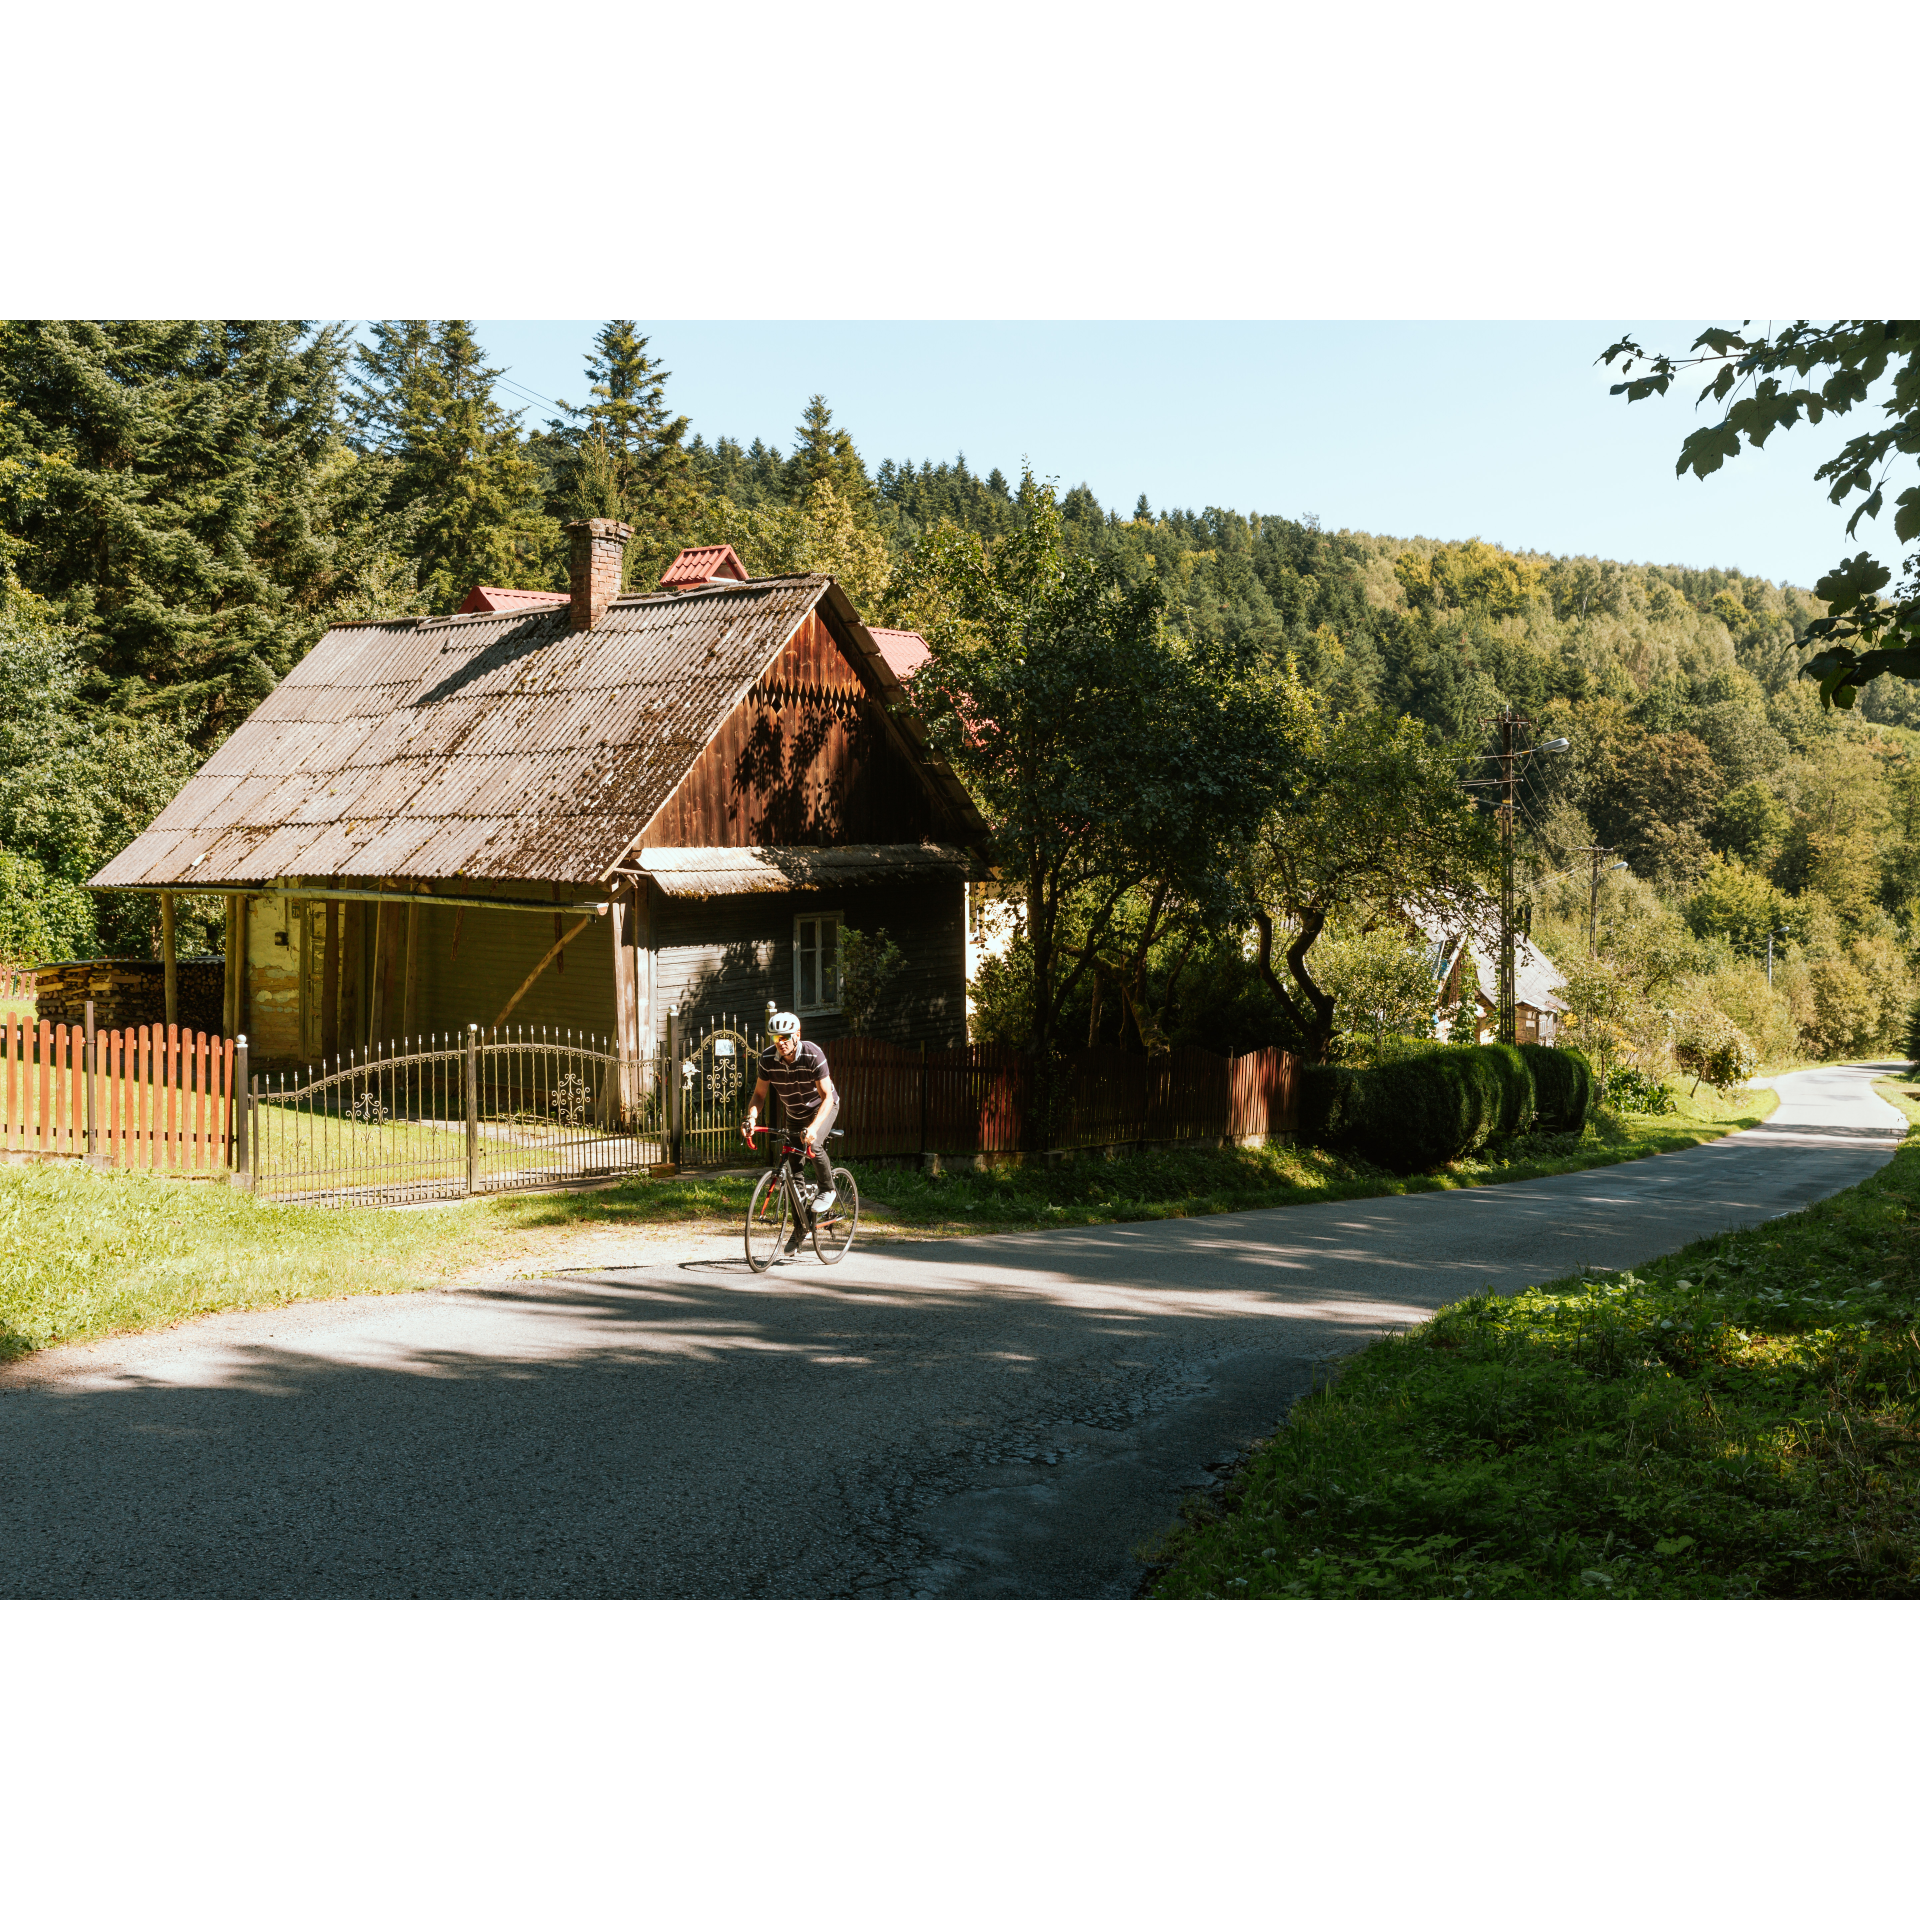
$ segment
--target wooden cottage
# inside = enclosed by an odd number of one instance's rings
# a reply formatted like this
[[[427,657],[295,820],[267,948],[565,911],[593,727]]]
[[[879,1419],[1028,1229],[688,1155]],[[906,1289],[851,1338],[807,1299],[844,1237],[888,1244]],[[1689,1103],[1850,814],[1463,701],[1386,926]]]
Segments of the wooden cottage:
[[[659,1043],[668,1007],[758,1020],[769,1000],[799,1011],[816,1038],[841,1031],[839,944],[846,929],[885,930],[904,954],[882,1031],[895,1040],[947,1045],[964,1041],[966,888],[985,838],[984,823],[901,699],[918,636],[872,634],[828,576],[748,579],[730,547],[681,554],[656,592],[619,593],[625,526],[599,519],[571,527],[570,594],[541,596],[477,589],[472,612],[333,627],[140,836],[88,884],[161,893],[165,928],[174,892],[228,896],[225,1028],[249,1033],[256,1061],[306,1063],[416,1035],[516,1022],[607,1035],[626,1058]]]

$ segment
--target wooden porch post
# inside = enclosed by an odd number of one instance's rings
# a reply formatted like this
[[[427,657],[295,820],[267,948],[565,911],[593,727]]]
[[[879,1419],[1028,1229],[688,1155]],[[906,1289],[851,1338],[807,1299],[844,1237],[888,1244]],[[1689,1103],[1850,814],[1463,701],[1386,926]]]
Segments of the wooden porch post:
[[[340,967],[341,963],[340,902],[329,901],[324,904],[324,931],[322,965],[321,1050],[323,1059],[331,1060],[338,1054],[340,1041]]]
[[[222,1025],[225,1037],[232,1039],[238,1034],[238,987],[240,974],[238,896],[229,894],[225,899],[225,922]]]
[[[630,913],[628,903],[616,897],[610,905],[614,999],[615,1051],[617,1067],[619,1108],[622,1115],[631,1114],[637,1103],[637,1093],[634,970],[632,952],[627,942]]]
[[[402,1031],[403,1037],[413,1037],[417,1034],[418,902],[409,901],[406,912]]]
[[[630,910],[631,917],[629,946],[633,971],[632,1000],[635,1057],[644,1079],[645,1064],[654,1052],[655,1016],[653,989],[650,882],[641,876],[635,880]]]
[[[164,1019],[168,1027],[178,1026],[178,994],[174,896],[169,890],[160,893],[160,906],[164,991]]]
[[[363,998],[366,951],[366,919],[365,902],[342,903],[339,1023],[339,1044],[357,1050],[364,1044],[367,1009]]]
[[[387,1010],[382,974],[383,962],[390,968],[390,935],[387,930],[387,909],[384,903],[369,903],[369,912],[372,923],[372,960],[368,993],[367,1047],[370,1051],[381,1037]]]
[[[250,896],[242,894],[236,899],[236,933],[235,946],[238,964],[234,988],[235,1033],[245,1031],[249,1016],[248,967],[249,958]]]

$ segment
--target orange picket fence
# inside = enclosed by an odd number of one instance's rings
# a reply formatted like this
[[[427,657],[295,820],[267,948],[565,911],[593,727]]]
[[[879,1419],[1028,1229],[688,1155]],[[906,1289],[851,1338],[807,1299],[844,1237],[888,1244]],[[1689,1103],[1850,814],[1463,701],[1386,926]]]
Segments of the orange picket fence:
[[[158,1025],[95,1033],[90,1056],[83,1027],[0,1018],[4,1109],[0,1111],[0,1152],[41,1158],[90,1156],[100,1163],[151,1171],[219,1174],[228,1166],[234,1072],[234,1042],[215,1035]]]
[[[36,996],[37,987],[35,971],[0,965],[0,1000],[33,1000]]]

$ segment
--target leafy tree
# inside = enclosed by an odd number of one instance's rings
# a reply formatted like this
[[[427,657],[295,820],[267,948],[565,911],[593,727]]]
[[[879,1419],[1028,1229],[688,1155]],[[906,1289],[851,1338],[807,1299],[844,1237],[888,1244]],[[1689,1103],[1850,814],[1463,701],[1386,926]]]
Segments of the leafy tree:
[[[1767,867],[1785,836],[1791,821],[1790,811],[1766,783],[1753,779],[1727,791],[1716,805],[1708,833],[1709,841],[1719,849],[1733,854],[1758,870]]]
[[[1109,562],[1068,557],[1056,495],[1024,474],[1013,529],[993,544],[954,529],[938,529],[923,544],[916,569],[944,612],[926,634],[933,654],[912,682],[914,706],[991,821],[1000,870],[1020,897],[1029,977],[1030,1145],[1045,1138],[1062,1008],[1126,897],[1141,884],[1164,880],[1217,914],[1228,906],[1225,854],[1287,771],[1270,706],[1228,660],[1208,658],[1166,631],[1157,581],[1129,579]],[[1069,915],[1079,921],[1075,952],[1066,951]]]
[[[1243,874],[1258,940],[1257,963],[1293,1048],[1310,1063],[1324,1061],[1336,1028],[1336,1001],[1308,965],[1316,942],[1335,915],[1372,927],[1398,919],[1472,927],[1484,922],[1497,854],[1491,823],[1462,794],[1457,756],[1434,745],[1415,721],[1378,713],[1334,713],[1311,691],[1290,682],[1284,685],[1299,773],[1267,810],[1249,852]]]
[[[1403,927],[1382,926],[1346,935],[1327,934],[1315,951],[1314,964],[1319,983],[1334,1001],[1335,1023],[1329,1054],[1339,1059],[1376,1063],[1385,1056],[1393,1039],[1433,1039],[1437,986],[1422,946],[1410,941]]]
[[[1758,1055],[1752,1041],[1725,1014],[1710,1008],[1685,1012],[1676,1024],[1673,1046],[1676,1063],[1695,1076],[1695,1091],[1701,1079],[1720,1090],[1744,1083],[1758,1067]]]
[[[1686,356],[1651,355],[1628,336],[1607,349],[1601,359],[1629,376],[1610,390],[1631,402],[1668,391],[1682,370],[1711,367],[1714,375],[1699,400],[1724,407],[1718,420],[1686,436],[1675,471],[1705,478],[1741,452],[1741,442],[1761,448],[1774,431],[1867,405],[1884,379],[1890,382],[1878,400],[1884,424],[1854,437],[1815,472],[1836,505],[1861,495],[1846,529],[1851,538],[1863,517],[1877,519],[1900,458],[1920,455],[1920,321],[1856,320],[1819,327],[1803,321],[1757,336],[1721,326],[1704,330]],[[1822,644],[1802,670],[1819,681],[1822,701],[1852,707],[1859,689],[1884,674],[1920,679],[1920,564],[1908,559],[1909,591],[1901,598],[1882,597],[1892,572],[1861,552],[1843,559],[1815,585],[1828,613],[1810,624],[1805,638]],[[1920,538],[1920,485],[1912,485],[1895,496],[1894,533],[1903,544]]]
[[[1783,926],[1790,908],[1784,896],[1763,876],[1736,860],[1715,857],[1709,863],[1700,885],[1685,904],[1685,920],[1692,932],[1701,937],[1725,937],[1738,949],[1749,954],[1768,952],[1768,933]]]

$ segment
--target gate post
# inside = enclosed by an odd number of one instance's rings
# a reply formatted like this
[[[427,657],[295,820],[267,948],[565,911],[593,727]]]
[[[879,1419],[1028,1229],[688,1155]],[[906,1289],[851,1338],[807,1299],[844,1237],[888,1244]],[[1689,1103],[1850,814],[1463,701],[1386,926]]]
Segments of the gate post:
[[[230,1129],[234,1158],[233,1185],[244,1187],[251,1185],[251,1172],[249,1148],[250,1098],[251,1083],[248,1071],[248,1040],[243,1032],[235,1039],[232,1071]]]
[[[684,1051],[684,1035],[680,1008],[672,1007],[667,1012],[668,1060],[668,1160],[677,1170],[681,1164],[684,1143],[683,1126],[683,1078],[681,1069]]]
[[[477,1023],[469,1023],[465,1038],[463,1097],[465,1116],[466,1154],[466,1190],[469,1195],[477,1191],[478,1128]]]
[[[85,1037],[84,1045],[86,1147],[86,1159],[90,1164],[97,1160],[97,1137],[95,1104],[97,1071],[95,1025],[95,1002],[88,998],[84,1011]]]

